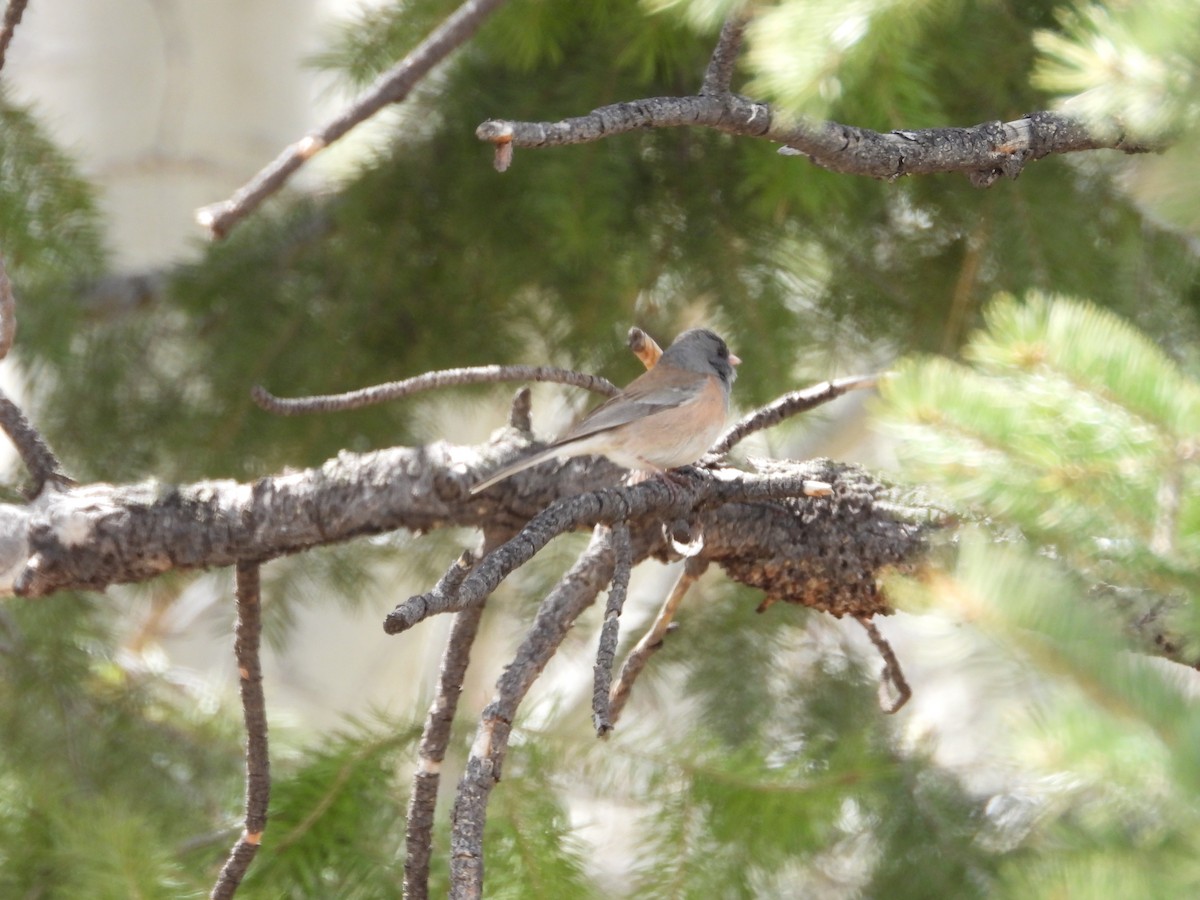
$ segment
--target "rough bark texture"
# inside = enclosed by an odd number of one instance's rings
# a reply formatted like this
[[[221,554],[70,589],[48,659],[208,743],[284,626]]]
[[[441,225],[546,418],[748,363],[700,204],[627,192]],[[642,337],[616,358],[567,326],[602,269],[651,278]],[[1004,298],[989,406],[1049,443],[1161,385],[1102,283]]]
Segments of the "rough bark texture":
[[[97,484],[46,493],[35,507],[15,507],[6,527],[25,527],[29,551],[16,565],[14,593],[37,597],[68,588],[104,589],[108,584],[139,582],[171,570],[229,566],[240,560],[261,561],[318,546],[402,528],[419,532],[447,526],[489,527],[515,531],[534,519],[527,529],[474,569],[450,598],[425,595],[431,607],[419,615],[399,614],[388,630],[400,631],[429,614],[471,606],[560,531],[629,521],[634,560],[673,557],[662,524],[698,520],[705,538],[704,557],[721,564],[734,579],[761,589],[771,598],[804,603],[840,615],[886,612],[873,589],[878,569],[914,560],[922,551],[922,527],[875,505],[880,486],[859,469],[823,461],[778,465],[767,475],[701,470],[677,484],[660,479],[618,488],[623,471],[603,460],[579,459],[532,468],[476,498],[468,490],[495,457],[507,458],[518,435],[509,432],[495,445],[482,448],[438,444],[357,454],[343,453],[320,467],[251,482],[213,481],[177,486],[151,482],[120,486]],[[804,479],[826,481],[835,488],[831,497],[803,497]]]

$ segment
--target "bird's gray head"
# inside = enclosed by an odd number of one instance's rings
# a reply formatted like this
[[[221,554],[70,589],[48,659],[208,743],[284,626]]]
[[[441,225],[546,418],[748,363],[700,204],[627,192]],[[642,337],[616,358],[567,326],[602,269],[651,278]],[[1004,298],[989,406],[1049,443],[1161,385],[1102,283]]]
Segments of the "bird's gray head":
[[[698,328],[682,332],[664,352],[663,360],[675,366],[691,371],[707,374],[715,372],[726,385],[731,385],[736,378],[735,366],[742,361],[730,352],[724,340],[709,329]]]

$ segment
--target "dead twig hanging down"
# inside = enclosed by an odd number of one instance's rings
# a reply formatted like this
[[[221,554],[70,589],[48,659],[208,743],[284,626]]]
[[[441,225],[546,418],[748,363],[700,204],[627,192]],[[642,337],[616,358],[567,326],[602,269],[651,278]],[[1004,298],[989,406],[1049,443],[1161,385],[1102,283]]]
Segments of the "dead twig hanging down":
[[[253,211],[267,198],[279,190],[306,161],[387,106],[404,100],[434,66],[473,36],[485,19],[506,0],[467,0],[426,37],[420,44],[401,61],[378,77],[366,92],[335,118],[289,147],[227,200],[202,208],[196,212],[197,219],[217,240],[225,237],[234,226]]]
[[[358,409],[429,390],[462,385],[523,381],[558,383],[578,387],[610,397],[618,394],[619,388],[601,377],[550,366],[492,365],[436,371],[406,379],[339,394],[285,399],[273,395],[260,386],[252,388],[251,395],[254,401],[266,411],[285,416],[342,411]]]
[[[246,783],[244,829],[225,864],[210,895],[213,900],[226,900],[233,897],[261,843],[267,820],[270,784],[267,724],[259,652],[261,636],[261,596],[259,563],[239,562],[236,566],[236,596],[237,618],[235,633],[235,656],[239,672],[242,703],[247,736],[246,751]]]
[[[6,60],[6,54],[15,32],[23,16],[28,0],[9,0],[4,13],[3,23],[0,27],[0,70],[2,70]]]
[[[429,895],[429,873],[433,844],[434,819],[441,769],[449,742],[453,723],[471,653],[485,606],[481,604],[456,614],[442,658],[436,695],[429,709],[423,731],[407,814],[404,895],[407,900],[426,900]],[[501,541],[496,535],[487,535],[478,553],[464,552],[441,580],[460,583],[477,561],[493,549]]]
[[[874,388],[881,375],[865,375],[848,377],[826,382],[798,391],[787,394],[748,414],[725,432],[709,451],[711,455],[721,456],[746,437],[756,432],[773,426],[790,417],[824,404],[850,391]]]
[[[884,660],[884,668],[881,675],[884,684],[890,684],[895,688],[896,698],[890,707],[883,709],[886,714],[894,714],[902,708],[912,696],[912,690],[905,677],[899,662],[891,645],[882,635],[873,621],[868,618],[859,616],[857,619]]]
[[[498,682],[495,697],[482,713],[465,771],[459,784],[452,813],[450,897],[459,900],[481,897],[483,877],[483,835],[490,792],[500,779],[513,722],[520,704],[581,613],[594,602],[599,593],[613,578],[615,555],[608,530],[596,528],[588,546],[572,567],[543,600],[534,621],[513,660],[505,669]]]
[[[611,529],[611,541],[615,555],[614,574],[611,583],[596,655],[592,704],[594,726],[598,736],[605,737],[612,729],[609,692],[612,680],[612,670],[618,641],[620,616],[627,596],[632,566],[629,529],[625,523],[619,523]]]
[[[633,684],[650,659],[664,644],[666,636],[671,629],[673,619],[687,592],[707,568],[708,562],[701,556],[687,558],[679,576],[651,626],[627,656],[615,684],[612,688],[609,703],[611,724],[616,724],[631,693]]]

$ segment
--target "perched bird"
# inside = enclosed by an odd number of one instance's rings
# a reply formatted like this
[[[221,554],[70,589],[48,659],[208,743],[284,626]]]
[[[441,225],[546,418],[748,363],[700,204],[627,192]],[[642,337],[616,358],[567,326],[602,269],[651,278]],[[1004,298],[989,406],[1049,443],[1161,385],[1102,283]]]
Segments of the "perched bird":
[[[474,495],[521,471],[554,457],[601,455],[626,468],[655,473],[694,462],[714,443],[724,426],[728,414],[730,390],[741,360],[730,352],[724,340],[708,329],[691,329],[679,335],[653,367],[630,383],[622,392],[596,408],[565,435],[538,452],[501,469],[471,488]]]

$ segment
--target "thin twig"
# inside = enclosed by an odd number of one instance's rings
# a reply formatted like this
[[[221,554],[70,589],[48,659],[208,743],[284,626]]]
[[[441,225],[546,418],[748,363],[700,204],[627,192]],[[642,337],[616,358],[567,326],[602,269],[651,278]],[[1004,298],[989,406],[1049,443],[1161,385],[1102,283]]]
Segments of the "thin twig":
[[[429,709],[423,731],[407,814],[404,895],[407,900],[426,900],[430,894],[428,881],[432,851],[434,819],[441,770],[472,649],[485,606],[481,604],[462,611],[456,615],[442,658],[436,695]],[[478,553],[464,552],[442,579],[460,583],[480,557],[493,549],[498,540],[489,536]]]
[[[450,897],[459,900],[481,897],[483,877],[483,835],[490,792],[500,778],[511,729],[518,707],[581,613],[594,602],[599,593],[613,577],[615,558],[608,530],[596,528],[587,548],[542,602],[534,621],[516,654],[499,679],[494,699],[482,713],[465,772],[459,784],[452,814]]]
[[[60,462],[40,434],[32,425],[17,405],[0,391],[0,426],[12,441],[33,479],[29,492],[30,497],[38,496],[47,482],[53,480],[60,484],[70,483],[71,479],[63,472]],[[16,331],[16,304],[11,282],[2,256],[0,256],[0,360],[5,359],[12,348]],[[14,14],[14,6],[18,6],[12,28],[19,20],[25,5],[10,3],[5,14],[5,32],[0,35],[0,66],[3,66],[3,53],[11,34],[9,20]]]
[[[865,375],[848,377],[826,382],[798,391],[787,394],[748,414],[740,421],[726,431],[709,452],[719,456],[728,452],[734,446],[749,435],[773,426],[789,417],[809,410],[832,400],[850,391],[872,388],[878,383],[880,375]]]
[[[18,406],[9,399],[4,393],[0,391],[0,426],[13,443],[33,480],[27,492],[30,497],[37,497],[48,482],[63,485],[74,483],[63,470],[61,463],[37,430],[32,425]]]
[[[3,23],[0,27],[0,70],[2,70],[6,60],[7,51],[14,35],[15,31],[21,20],[27,4],[28,0],[9,0],[4,13]]]
[[[427,593],[416,595],[401,603],[384,620],[385,633],[396,634],[407,630],[430,616],[447,612],[455,612],[481,602],[494,591],[508,574],[527,562],[557,536],[585,525],[610,525],[644,514],[650,509],[661,510],[665,519],[685,517],[710,483],[701,479],[694,488],[682,488],[659,479],[624,488],[615,488],[581,494],[555,503],[532,518],[514,538],[483,559],[455,591],[449,592],[436,587]]]
[[[663,646],[675,615],[687,592],[707,568],[708,562],[703,557],[695,556],[687,559],[679,576],[651,626],[628,655],[621,669],[616,683],[611,690],[609,704],[611,721],[614,725],[619,719],[632,690],[633,684],[651,657]]]
[[[510,427],[524,434],[529,434],[532,429],[532,405],[531,401],[532,395],[529,387],[522,387],[516,392],[511,403],[508,421]]]
[[[424,391],[452,386],[517,381],[551,382],[575,386],[611,397],[619,393],[619,388],[601,377],[555,367],[515,365],[491,365],[437,371],[394,382],[377,385],[341,394],[288,399],[276,397],[260,386],[255,386],[250,393],[255,402],[266,411],[285,416],[351,410],[377,404]]]
[[[438,63],[472,36],[488,16],[503,4],[506,0],[467,0],[438,26],[405,58],[378,77],[365,93],[334,119],[287,148],[272,162],[258,173],[229,199],[197,210],[197,219],[217,240],[225,237],[233,227],[285,184],[292,174],[314,155],[387,106],[404,100],[416,85]]]
[[[905,677],[899,662],[891,645],[882,635],[872,620],[858,615],[856,618],[884,660],[884,668],[881,674],[884,684],[890,683],[895,688],[897,696],[893,704],[883,711],[889,715],[898,712],[912,696],[912,690]]]
[[[704,76],[700,91],[700,95],[715,95],[727,93],[730,89],[733,71],[741,45],[748,17],[743,11],[739,10],[731,14],[724,23]]]
[[[552,122],[536,122],[490,119],[477,126],[476,137],[483,141],[530,149],[586,143],[629,132],[668,127],[707,127],[725,133],[782,143],[781,154],[803,156],[829,171],[892,180],[902,176],[955,172],[966,174],[976,187],[987,187],[1003,176],[1015,180],[1027,163],[1050,155],[1112,148],[1127,153],[1153,152],[1162,146],[1128,137],[1116,123],[1087,123],[1056,112],[1038,111],[1008,122],[992,121],[965,128],[948,127],[884,133],[834,122],[801,122],[776,118],[769,104],[728,94],[646,98],[600,107],[583,116]]]
[[[604,737],[612,730],[613,724],[610,717],[610,689],[612,681],[612,673],[619,633],[620,616],[627,596],[632,566],[629,526],[623,522],[612,526],[611,541],[615,553],[614,574],[610,587],[594,667],[594,680],[592,704],[594,726],[598,736]]]
[[[234,895],[261,843],[266,824],[270,790],[270,779],[266,711],[259,652],[261,637],[261,608],[260,567],[257,562],[238,562],[235,569],[237,618],[235,634],[235,656],[239,672],[242,703],[247,736],[246,753],[246,788],[244,830],[224,866],[210,895],[213,900],[226,900]]]

